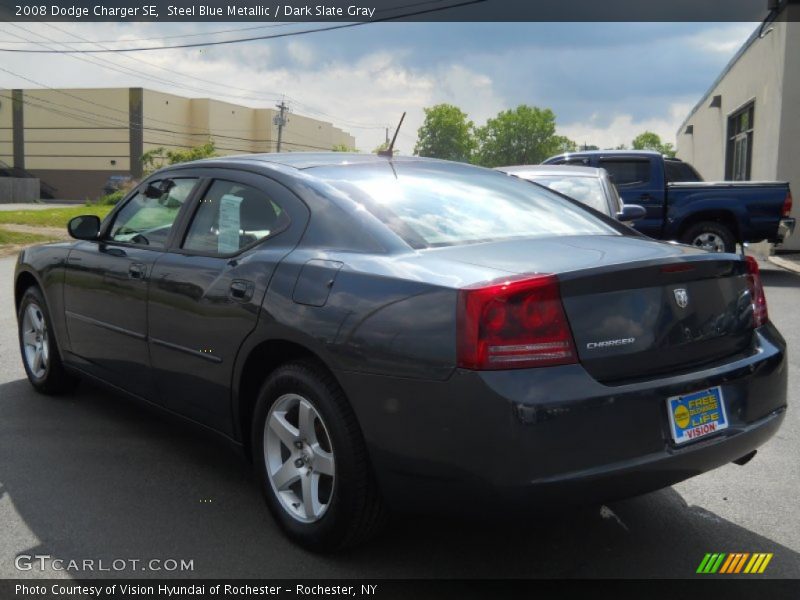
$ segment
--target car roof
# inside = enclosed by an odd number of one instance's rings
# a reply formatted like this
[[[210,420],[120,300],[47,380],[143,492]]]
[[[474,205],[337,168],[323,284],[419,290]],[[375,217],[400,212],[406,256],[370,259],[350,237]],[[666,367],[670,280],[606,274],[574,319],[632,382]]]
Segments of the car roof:
[[[283,153],[269,153],[234,155],[223,156],[194,162],[197,164],[202,163],[208,165],[216,161],[235,162],[243,162],[250,163],[255,162],[277,164],[288,167],[292,167],[300,170],[318,167],[337,166],[343,166],[357,164],[371,164],[391,162],[397,163],[402,162],[406,163],[413,162],[434,162],[438,163],[447,162],[436,159],[426,158],[415,156],[399,156],[389,157],[372,154],[333,152],[285,152]]]
[[[516,166],[512,166],[496,167],[496,170],[502,171],[511,174],[520,175],[526,173],[533,173],[539,175],[568,175],[586,177],[602,177],[604,169],[599,168],[571,165],[520,165]]]
[[[610,149],[606,150],[593,150],[579,151],[563,153],[557,156],[596,156],[619,155],[623,156],[628,155],[640,155],[663,156],[660,152],[649,150],[623,149]]]

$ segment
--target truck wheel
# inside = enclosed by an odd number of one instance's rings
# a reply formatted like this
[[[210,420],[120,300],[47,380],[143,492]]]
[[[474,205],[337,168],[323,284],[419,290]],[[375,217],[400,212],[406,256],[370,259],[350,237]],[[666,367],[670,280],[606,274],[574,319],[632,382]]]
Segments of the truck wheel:
[[[724,252],[735,253],[736,249],[736,240],[731,230],[726,226],[718,222],[712,221],[706,221],[694,224],[687,229],[682,238],[684,243],[713,252]]]
[[[253,421],[252,442],[256,475],[270,510],[286,535],[297,543],[313,551],[331,551],[353,546],[369,539],[379,530],[385,519],[386,512],[370,467],[365,444],[354,414],[337,382],[321,367],[310,361],[296,361],[281,366],[269,376],[258,397]]]
[[[37,391],[47,394],[58,394],[73,390],[78,380],[64,370],[44,297],[38,287],[33,286],[28,288],[23,295],[18,314],[18,331],[20,347],[24,367],[29,381]]]

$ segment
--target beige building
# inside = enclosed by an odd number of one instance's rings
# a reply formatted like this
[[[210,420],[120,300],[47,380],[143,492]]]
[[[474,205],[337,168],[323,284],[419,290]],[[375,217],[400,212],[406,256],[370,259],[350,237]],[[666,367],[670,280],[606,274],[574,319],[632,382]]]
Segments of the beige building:
[[[100,89],[52,89],[0,90],[0,168],[18,175],[32,176],[41,178],[43,192],[58,198],[93,198],[99,196],[106,181],[113,175],[141,176],[143,153],[160,146],[168,150],[187,149],[213,140],[220,155],[277,151],[279,110],[275,108],[254,108],[205,98],[195,99],[139,88],[104,88]],[[354,137],[329,123],[287,112],[281,143],[281,151],[329,151],[335,146],[355,147]]]
[[[728,64],[708,91],[689,114],[677,133],[677,156],[693,164],[706,180],[776,180],[789,181],[795,197],[800,201],[800,22],[800,2],[796,0],[783,0],[773,20],[757,28]],[[793,235],[783,247],[787,249],[800,249],[800,235]],[[800,202],[795,200],[792,217],[800,218]]]

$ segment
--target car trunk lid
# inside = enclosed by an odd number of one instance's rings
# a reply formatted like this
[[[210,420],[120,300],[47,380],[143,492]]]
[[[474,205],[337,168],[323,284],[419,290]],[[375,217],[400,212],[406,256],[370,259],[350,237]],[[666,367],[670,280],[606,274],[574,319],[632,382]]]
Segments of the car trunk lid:
[[[598,381],[609,384],[695,368],[747,350],[752,343],[753,311],[746,262],[736,255],[708,253],[688,246],[656,241],[637,236],[566,236],[540,239],[516,240],[443,248],[423,253],[443,269],[442,259],[452,265],[446,272],[453,274],[457,271],[452,261],[485,268],[487,280],[497,281],[506,272],[511,280],[530,274],[555,274],[558,278],[563,305],[574,339],[579,360]]]
[[[745,263],[737,258],[708,254],[689,261],[660,261],[656,264],[640,265],[633,263],[610,269],[593,269],[568,274],[561,278],[562,299],[572,330],[581,364],[599,381],[609,383],[634,379],[701,366],[747,349],[752,344],[753,310]]]

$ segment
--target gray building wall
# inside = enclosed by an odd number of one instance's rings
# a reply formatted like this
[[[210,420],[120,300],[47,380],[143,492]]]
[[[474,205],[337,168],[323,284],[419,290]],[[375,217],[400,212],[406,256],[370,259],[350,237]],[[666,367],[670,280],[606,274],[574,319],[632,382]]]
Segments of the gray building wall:
[[[686,119],[677,133],[677,157],[693,164],[706,180],[721,180],[725,179],[728,117],[753,100],[754,116],[752,148],[751,180],[781,180],[789,182],[796,195],[800,196],[800,23],[791,21],[800,20],[800,4],[793,4],[786,7],[775,21],[764,29],[770,32],[759,38],[757,29]],[[800,234],[789,239],[783,248],[800,250]],[[800,219],[800,203],[795,202],[792,215]],[[710,107],[713,98],[721,95],[721,107]],[[686,133],[687,126],[691,126],[693,133]]]

